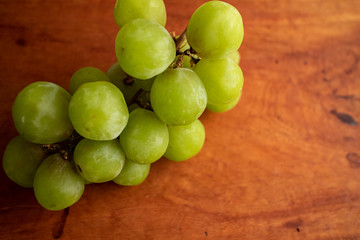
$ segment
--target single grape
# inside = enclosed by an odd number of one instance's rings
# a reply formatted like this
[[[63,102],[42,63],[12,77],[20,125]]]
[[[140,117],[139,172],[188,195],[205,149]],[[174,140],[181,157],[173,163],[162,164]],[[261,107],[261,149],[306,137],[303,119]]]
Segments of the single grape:
[[[129,76],[121,69],[121,68],[118,62],[116,63],[115,63],[108,69],[107,74],[109,77],[111,82],[120,89],[124,96],[126,103],[129,104],[132,100],[135,95],[140,89],[140,88],[134,81],[130,81],[127,83],[124,82],[125,79],[133,78]]]
[[[135,84],[142,89],[147,90],[145,91],[150,91],[153,83],[156,77],[154,77],[152,78],[144,80],[142,79],[136,79],[135,77],[134,81],[135,79]]]
[[[126,158],[125,163],[125,164],[119,175],[115,178],[112,180],[117,184],[127,186],[132,186],[141,184],[147,177],[150,171],[150,165],[152,164],[138,164],[134,162],[127,159]]]
[[[165,152],[168,145],[169,138],[168,133],[168,129],[166,125],[151,111],[140,108],[133,110],[130,114],[128,123],[124,130],[120,136],[120,143],[123,150],[127,158],[139,164],[148,164],[154,162],[162,157]]]
[[[10,141],[5,150],[3,158],[3,168],[6,174],[12,181],[21,186],[30,188],[33,187],[33,184],[35,173],[42,160],[46,157],[45,151],[43,151],[42,146],[38,144],[32,143],[20,136],[17,136]]]
[[[124,26],[117,34],[115,44],[116,55],[121,68],[128,74],[133,77],[141,79],[149,79],[163,72],[174,60],[176,53],[175,43],[171,36],[164,27],[159,24],[143,19],[135,19]]]
[[[229,4],[221,1],[209,1],[198,8],[191,17],[189,21],[186,34],[189,45],[202,57],[217,57],[226,55],[238,49],[242,43],[244,32],[242,17],[236,8]]]
[[[147,20],[159,23],[164,27],[166,23],[166,9],[163,0],[117,0],[114,11],[114,16],[116,23],[120,28],[132,20],[139,18],[147,19]]]
[[[74,155],[74,161],[79,173],[84,179],[95,183],[99,183],[109,181],[113,179],[118,176],[120,172],[123,167],[125,160],[125,156],[117,139],[106,141],[97,141],[86,139],[82,139],[75,148]]]
[[[196,120],[202,114],[206,107],[207,101],[207,96],[205,88],[202,82],[196,74],[192,70],[184,68],[177,68],[175,69],[170,69],[159,75],[157,77],[153,84],[150,94],[150,100],[155,113],[165,123],[169,125],[186,125]]]
[[[200,77],[205,86],[208,98],[208,104],[215,105],[222,105],[227,104],[234,101],[238,97],[239,93],[242,89],[244,80],[242,72],[239,66],[233,62],[234,61],[226,57],[221,59],[201,59],[196,65],[194,69],[195,73]]]
[[[71,99],[69,106],[69,115],[74,127],[79,134],[84,137],[93,140],[112,140],[119,136],[119,135],[127,124],[129,114],[128,109],[123,96],[120,90],[110,82],[100,81],[98,82],[92,82],[83,84],[75,93]]]
[[[199,153],[202,148],[204,144],[205,138],[205,130],[201,122],[198,119],[193,122],[187,125],[177,126],[168,126],[169,134],[169,144],[164,156],[170,160],[177,161],[183,161],[195,156],[195,155]]]
[[[207,109],[213,112],[221,113],[224,112],[228,111],[235,107],[238,103],[241,97],[241,91],[239,95],[236,99],[229,103],[221,105],[215,105],[209,104],[207,105]]]
[[[84,83],[90,82],[101,81],[110,81],[109,77],[102,71],[100,69],[93,67],[85,67],[76,71],[72,76],[70,80],[70,94],[74,94],[77,89]]]
[[[84,180],[81,176],[77,174],[75,167],[67,160],[63,159],[61,155],[57,153],[46,158],[37,169],[34,180],[34,190],[35,196],[40,205],[49,210],[60,210],[70,206],[79,200],[84,190]]]
[[[50,144],[63,141],[72,134],[73,128],[68,115],[68,107],[71,96],[65,89],[53,83],[47,82],[35,82],[25,87],[17,96],[12,107],[12,114],[15,126],[20,135],[30,142],[41,144]]]

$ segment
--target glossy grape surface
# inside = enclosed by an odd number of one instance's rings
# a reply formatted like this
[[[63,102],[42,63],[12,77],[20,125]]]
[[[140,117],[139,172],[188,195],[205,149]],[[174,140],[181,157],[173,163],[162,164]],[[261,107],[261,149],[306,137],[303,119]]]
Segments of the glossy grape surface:
[[[198,8],[190,18],[187,29],[187,39],[190,46],[202,57],[217,57],[226,55],[229,53],[238,49],[242,43],[244,32],[242,17],[236,8],[229,4],[221,1],[209,1]]]
[[[196,74],[192,70],[184,68],[178,68],[174,69],[170,69],[159,75],[157,77],[152,86],[150,98],[154,111],[163,122],[169,125],[185,125],[194,121],[202,114],[206,107],[207,101],[207,96],[205,88],[202,82]]]
[[[221,105],[215,105],[209,104],[207,105],[207,109],[213,112],[221,113],[224,112],[228,111],[234,108],[238,103],[241,97],[241,92],[238,97],[234,100],[229,103]]]
[[[76,71],[72,76],[70,80],[70,93],[73,94],[83,83],[99,81],[110,81],[109,78],[104,72],[97,68],[93,67],[85,67]]]
[[[163,0],[117,0],[114,11],[114,17],[117,24],[121,29],[124,25],[132,20],[139,18],[146,19],[150,21],[156,22],[165,27],[166,21],[166,11],[165,6]]]
[[[112,140],[119,136],[126,125],[129,116],[128,109],[123,96],[120,90],[116,86],[109,82],[99,81],[101,82],[92,82],[83,84],[75,93],[71,99],[69,107],[69,116],[77,132],[84,137],[93,140]]]
[[[130,114],[128,123],[124,130],[120,136],[120,142],[123,150],[127,158],[139,164],[148,164],[154,162],[159,159],[165,152],[168,145],[169,140],[168,129],[166,125],[151,111],[140,108],[133,110]]]
[[[226,57],[221,59],[203,59],[198,62],[195,67],[194,70],[203,82],[205,86],[208,98],[208,104],[215,105],[223,105],[229,103],[233,101],[238,97],[239,93],[242,89],[244,80],[242,72],[239,66],[233,62],[234,61]]]
[[[123,167],[125,160],[125,156],[121,148],[119,141],[116,139],[108,141],[95,141],[87,139],[82,139],[77,145],[74,152],[74,158],[75,164],[80,174],[84,179],[94,183],[99,183],[109,181],[113,179],[118,176],[120,172]]]
[[[169,144],[164,156],[170,160],[177,161],[183,161],[195,156],[195,155],[199,153],[202,148],[204,144],[205,138],[205,130],[202,124],[199,120],[195,120],[195,121],[187,125],[177,126],[168,126],[169,132]]]
[[[171,64],[175,57],[176,51],[174,41],[168,31],[162,25],[143,19],[135,19],[124,26],[117,34],[115,44],[116,55],[121,68],[128,74],[133,77],[141,79],[149,79],[161,73]]]
[[[36,82],[27,86],[18,94],[12,107],[12,114],[15,126],[20,135],[30,142],[41,144],[49,144],[63,141],[72,134],[73,128],[68,115],[68,108],[71,95],[63,88],[51,82]]]
[[[60,154],[53,154],[46,158],[37,169],[34,180],[34,190],[35,196],[39,203],[45,208],[49,210],[60,210],[70,206],[79,200],[84,190],[84,180],[81,176],[77,174],[75,167],[68,160],[64,160]]]
[[[45,151],[43,151],[42,146],[38,144],[32,143],[26,140],[22,136],[17,136],[10,141],[5,150],[3,158],[3,168],[6,174],[12,181],[21,186],[30,188],[33,187],[33,184],[35,173],[42,160],[46,157]]]
[[[122,170],[119,175],[115,178],[113,180],[116,184],[128,186],[138,185],[142,183],[147,177],[149,173],[150,169],[150,164],[138,164],[134,162],[127,159],[126,158],[125,163],[125,164]]]

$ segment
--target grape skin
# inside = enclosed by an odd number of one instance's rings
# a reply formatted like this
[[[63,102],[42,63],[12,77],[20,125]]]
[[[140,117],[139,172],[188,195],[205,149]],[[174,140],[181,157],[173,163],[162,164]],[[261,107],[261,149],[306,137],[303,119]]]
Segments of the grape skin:
[[[205,86],[208,98],[208,104],[215,105],[222,105],[227,104],[235,100],[238,96],[240,91],[242,90],[244,79],[242,72],[239,66],[233,62],[233,60],[226,58],[222,58],[218,59],[214,58],[208,59],[201,59],[196,65],[194,69],[196,73],[201,79]]]
[[[149,173],[151,164],[138,164],[130,160],[126,159],[125,164],[122,170],[119,175],[115,178],[112,180],[117,184],[127,186],[132,186],[141,184],[147,177]]]
[[[219,57],[227,55],[231,52],[237,50],[240,46],[243,39],[244,31],[242,17],[236,8],[227,3],[219,1],[209,1],[201,6],[194,12],[189,21],[186,34],[189,45],[202,57],[208,58],[209,57]]]
[[[114,17],[117,24],[120,28],[122,27],[132,20],[139,18],[146,19],[158,23],[165,27],[166,21],[166,12],[165,5],[163,0],[117,0],[114,10]]]
[[[128,74],[133,77],[141,79],[149,79],[161,73],[172,63],[175,58],[176,52],[175,44],[171,36],[164,27],[159,24],[143,19],[135,19],[124,26],[118,33],[116,37],[115,44],[116,55],[121,68]]]
[[[93,67],[85,67],[76,71],[72,76],[70,80],[70,94],[74,94],[77,89],[84,83],[88,82],[103,81],[110,81],[109,77],[102,71],[100,69]]]
[[[169,132],[169,144],[164,156],[170,160],[180,162],[178,161],[183,161],[195,156],[195,155],[199,153],[202,148],[204,144],[205,138],[205,130],[202,124],[199,120],[195,120],[195,121],[187,125],[177,126],[168,126]]]
[[[82,139],[77,145],[74,152],[74,161],[80,175],[86,180],[90,182],[97,183],[106,182],[111,180],[118,176],[124,165],[125,160],[125,156],[121,148],[119,141],[116,139],[108,141],[95,141],[87,139]]]
[[[102,81],[97,82],[84,83],[75,93],[71,99],[69,107],[69,115],[74,127],[79,134],[86,138],[93,140],[112,140],[119,136],[127,123],[129,114],[124,98],[120,90],[111,83]]]
[[[35,82],[25,87],[17,96],[12,107],[12,114],[15,126],[20,135],[30,142],[41,144],[50,144],[63,141],[69,137],[72,134],[73,128],[68,115],[68,107],[71,96],[65,89],[51,82]]]
[[[83,193],[85,184],[83,178],[77,174],[75,168],[68,160],[64,160],[59,153],[48,156],[40,165],[36,172],[34,180],[34,190],[35,196],[40,205],[49,210],[60,210],[70,206],[79,200]]]
[[[129,120],[127,125],[123,131],[120,136],[120,143],[123,150],[125,154],[128,159],[135,162],[139,164],[147,164],[152,163],[160,159],[165,152],[168,145],[169,140],[168,129],[166,125],[156,116],[154,112],[140,108],[137,108],[130,113]]]
[[[196,120],[202,114],[206,107],[207,101],[207,96],[205,88],[202,82],[196,74],[192,70],[185,68],[177,68],[175,69],[170,69],[159,75],[158,75],[153,84],[150,94],[150,100],[155,113],[165,123],[169,125],[186,125]]]
[[[224,112],[228,111],[234,108],[238,103],[241,97],[242,93],[241,91],[239,95],[236,99],[229,103],[221,105],[215,105],[209,104],[207,105],[207,109],[213,112],[221,113]]]
[[[45,151],[43,151],[42,146],[38,144],[32,143],[20,136],[15,136],[8,144],[4,153],[3,160],[3,168],[6,174],[12,181],[21,186],[29,188],[32,188],[35,174],[37,169],[41,162],[46,156]]]

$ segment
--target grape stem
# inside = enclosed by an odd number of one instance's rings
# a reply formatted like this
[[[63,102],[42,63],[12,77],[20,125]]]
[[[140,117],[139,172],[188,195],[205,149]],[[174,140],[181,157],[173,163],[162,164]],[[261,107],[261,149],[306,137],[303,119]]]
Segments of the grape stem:
[[[129,75],[127,75],[124,79],[124,81],[123,79],[124,84],[129,86],[133,85],[134,81],[135,81],[134,78]]]
[[[175,43],[176,47],[177,52],[181,47],[181,46],[186,39],[186,36],[187,26],[184,31],[182,33],[178,38],[174,38]]]
[[[75,147],[78,143],[79,141],[83,139],[84,138],[80,135],[75,131],[74,131],[72,135],[66,140],[62,142],[51,144],[46,144],[42,145],[43,149],[46,151],[47,155],[51,155],[56,153],[60,153],[63,158],[63,159],[68,160],[70,161],[73,156],[73,154]]]

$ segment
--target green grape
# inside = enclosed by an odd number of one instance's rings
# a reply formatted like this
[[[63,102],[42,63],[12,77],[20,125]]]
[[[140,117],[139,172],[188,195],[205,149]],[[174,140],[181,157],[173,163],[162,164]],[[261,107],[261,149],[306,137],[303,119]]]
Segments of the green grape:
[[[140,88],[134,81],[130,81],[128,84],[124,83],[124,80],[129,77],[121,68],[118,62],[114,64],[108,69],[107,74],[109,77],[111,82],[120,89],[124,96],[126,103],[129,104],[132,100],[135,95],[139,90]]]
[[[132,186],[141,184],[147,177],[150,171],[150,165],[152,164],[138,164],[134,162],[127,159],[126,158],[125,163],[125,164],[122,170],[119,175],[115,178],[112,180],[117,184],[127,186]]]
[[[207,109],[213,112],[221,113],[230,110],[235,107],[238,103],[241,97],[241,91],[239,95],[235,100],[234,100],[229,103],[221,105],[215,105],[209,104],[207,105]]]
[[[42,160],[46,157],[45,151],[43,151],[42,146],[38,144],[32,143],[26,140],[22,136],[17,136],[10,141],[5,150],[3,158],[3,168],[6,174],[12,181],[21,186],[30,188],[33,187],[33,184],[35,173]]]
[[[183,161],[195,156],[195,155],[199,153],[202,148],[204,144],[205,138],[205,130],[202,124],[199,120],[195,120],[195,121],[187,125],[177,126],[168,126],[169,134],[169,144],[164,156],[170,160],[177,161]]]
[[[57,153],[46,158],[37,169],[34,180],[34,190],[35,196],[39,203],[45,208],[49,210],[60,210],[70,206],[79,200],[84,190],[84,180],[81,176],[77,174],[75,167],[68,160],[64,160],[61,155]]]
[[[151,111],[140,108],[133,110],[130,114],[128,123],[124,130],[120,136],[120,143],[123,150],[127,158],[139,164],[148,164],[156,161],[162,157],[165,152],[168,145],[169,138],[167,126]]]
[[[227,57],[234,61],[238,66],[240,62],[240,54],[237,50],[232,52],[227,56]]]
[[[163,0],[117,0],[114,11],[114,16],[116,23],[120,28],[122,27],[132,20],[139,18],[147,19],[147,20],[159,23],[164,27],[166,23],[166,9]]]
[[[189,21],[186,34],[189,45],[202,57],[217,57],[226,55],[238,49],[242,43],[244,32],[242,17],[236,8],[229,4],[221,1],[209,1],[198,8],[191,17]]]
[[[85,67],[76,71],[72,76],[70,80],[70,94],[74,94],[77,89],[83,84],[88,82],[103,81],[110,81],[109,77],[102,71],[100,69],[93,67]]]
[[[155,113],[165,123],[169,125],[186,125],[196,120],[202,114],[206,107],[207,101],[207,96],[205,88],[202,82],[196,74],[192,70],[184,68],[177,68],[175,69],[170,69],[159,75],[157,77],[153,84],[150,94],[150,100]]]
[[[163,72],[172,62],[175,58],[176,52],[175,43],[171,36],[164,27],[159,24],[143,19],[135,19],[127,24],[118,32],[115,43],[116,56],[121,67],[126,73],[133,77],[141,79],[149,79]]]
[[[153,83],[156,77],[154,77],[152,78],[144,80],[142,79],[136,79],[135,77],[134,81],[135,79],[135,84],[142,89],[147,90],[145,91],[150,91]]]
[[[129,113],[123,96],[120,90],[110,82],[100,81],[98,82],[92,82],[83,84],[75,93],[71,99],[69,106],[69,115],[75,129],[83,137],[93,140],[112,140],[119,136],[119,135],[127,124]]]
[[[234,61],[226,57],[221,59],[203,59],[199,61],[196,65],[194,69],[195,73],[200,77],[205,86],[208,98],[208,104],[215,105],[223,105],[231,102],[235,100],[239,93],[242,89],[244,80],[242,72],[239,66],[233,62]]]
[[[128,106],[129,113],[130,112],[131,112],[136,109],[141,107],[140,106],[140,105],[136,103],[134,103]]]
[[[30,142],[41,144],[50,144],[63,141],[72,134],[73,128],[68,115],[68,107],[71,96],[65,89],[53,83],[47,82],[35,82],[25,87],[17,96],[12,107],[12,114],[15,126],[20,135]]]
[[[84,179],[94,183],[106,182],[111,180],[118,176],[120,172],[123,167],[125,160],[125,156],[117,139],[106,141],[97,141],[86,139],[82,139],[75,148],[74,155],[74,161],[79,173]]]

